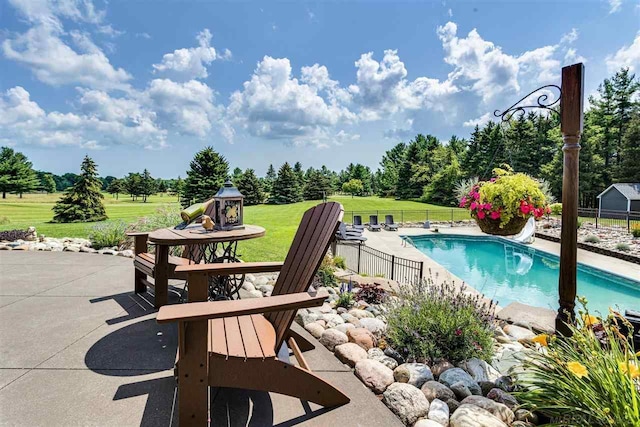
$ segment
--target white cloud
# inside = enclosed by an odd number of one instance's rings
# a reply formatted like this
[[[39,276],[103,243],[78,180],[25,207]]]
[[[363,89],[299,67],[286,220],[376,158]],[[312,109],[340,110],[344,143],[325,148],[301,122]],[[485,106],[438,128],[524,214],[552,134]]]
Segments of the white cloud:
[[[627,67],[632,71],[636,71],[640,70],[640,32],[638,32],[634,40],[630,45],[621,47],[615,54],[606,56],[607,69],[609,73],[616,73],[620,68]]]
[[[608,0],[609,8],[609,14],[612,14],[617,12],[621,9],[622,1],[623,0]]]
[[[208,77],[207,67],[215,60],[220,59],[229,59],[232,53],[227,49],[220,55],[211,44],[212,35],[207,28],[197,34],[198,47],[177,49],[172,53],[164,54],[161,64],[153,64],[154,72],[158,72],[177,80],[185,81],[197,78],[204,78]]]
[[[486,113],[481,116],[477,118],[466,121],[463,124],[464,127],[473,127],[478,126],[482,127],[483,126],[493,119],[493,115],[489,113]]]
[[[65,18],[77,22],[81,22],[93,24],[98,24],[103,21],[105,14],[104,10],[100,11],[96,9],[91,0],[9,0],[9,2],[29,22],[36,25],[43,25],[48,27],[52,27],[58,30],[62,30],[62,25],[59,18]]]
[[[243,84],[243,90],[232,93],[227,112],[228,119],[238,124],[252,135],[273,139],[287,140],[296,143],[310,142],[317,144],[322,140],[329,138],[327,132],[337,124],[352,122],[357,117],[345,107],[338,104],[337,97],[330,100],[331,96],[326,95],[327,99],[323,98],[321,91],[330,92],[335,85],[325,72],[326,68],[318,66],[304,68],[302,83],[292,76],[291,62],[286,58],[278,59],[266,56],[258,64],[251,78]]]
[[[145,32],[139,32],[141,33],[136,33],[135,36],[141,38],[147,39],[147,40],[151,39],[151,35]]]
[[[576,28],[572,28],[570,32],[563,35],[560,41],[561,44],[570,44],[574,42],[578,39],[579,35],[579,33],[577,29]]]

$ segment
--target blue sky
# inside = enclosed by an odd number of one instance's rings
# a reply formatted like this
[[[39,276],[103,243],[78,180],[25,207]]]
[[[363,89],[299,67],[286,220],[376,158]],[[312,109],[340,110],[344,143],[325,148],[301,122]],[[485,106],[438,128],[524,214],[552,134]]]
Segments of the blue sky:
[[[454,134],[467,138],[475,123],[484,123],[495,109],[505,107],[539,85],[559,82],[560,67],[583,60],[586,67],[586,94],[593,93],[600,82],[624,65],[640,71],[640,3],[636,0],[532,2],[435,1],[259,2],[80,0],[1,0],[0,5],[0,145],[10,145],[26,154],[38,169],[61,173],[77,170],[85,153],[96,159],[101,175],[121,175],[147,167],[155,177],[183,177],[194,152],[209,144],[228,158],[232,167],[253,168],[263,175],[269,163],[301,161],[305,167],[325,165],[338,171],[352,161],[376,168],[383,152],[400,141],[407,141],[417,133],[432,133],[444,141]]]

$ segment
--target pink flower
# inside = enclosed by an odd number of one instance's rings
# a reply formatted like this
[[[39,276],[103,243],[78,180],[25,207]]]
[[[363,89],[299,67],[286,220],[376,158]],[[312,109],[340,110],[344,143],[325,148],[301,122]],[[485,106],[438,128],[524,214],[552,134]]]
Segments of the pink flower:
[[[472,202],[471,202],[470,206],[470,210],[474,210],[478,207],[478,203],[474,201]]]
[[[494,220],[496,220],[500,218],[501,214],[499,210],[497,211],[492,211],[490,214],[490,218]]]
[[[490,203],[487,203],[482,205],[482,208],[486,210],[491,210],[492,206]]]
[[[456,336],[460,336],[462,335],[462,331],[459,327],[455,332]]]
[[[471,193],[472,196],[474,200],[479,200],[479,196],[480,197],[479,193],[474,191],[474,192]]]
[[[465,197],[463,197],[460,202],[459,207],[463,207],[465,206],[467,202],[467,198]]]
[[[532,207],[525,201],[521,201],[520,207],[520,211],[525,215],[527,215],[532,211]]]
[[[534,213],[534,215],[537,219],[538,218],[542,217],[544,213],[544,209],[542,208],[535,208],[533,209]]]
[[[549,214],[551,213],[551,209],[548,205],[545,209],[545,213]]]
[[[480,219],[484,219],[486,215],[484,211],[483,210],[479,210],[477,213],[478,218]]]

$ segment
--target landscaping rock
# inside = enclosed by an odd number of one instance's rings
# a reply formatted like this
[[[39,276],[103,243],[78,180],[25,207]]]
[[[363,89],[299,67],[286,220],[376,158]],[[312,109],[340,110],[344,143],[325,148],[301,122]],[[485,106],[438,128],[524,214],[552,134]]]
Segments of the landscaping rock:
[[[479,381],[478,384],[480,387],[482,392],[482,396],[486,397],[489,392],[494,388],[495,388],[495,383],[490,381]]]
[[[68,245],[70,246],[65,246],[63,249],[63,251],[68,252],[76,252],[76,253],[80,252],[80,247],[78,246],[74,246]],[[116,252],[115,254],[117,254]]]
[[[352,315],[348,313],[344,312],[344,313],[339,314],[345,322],[354,324],[358,323],[359,325],[359,319]]]
[[[241,288],[246,291],[251,291],[256,290],[252,282],[245,280],[245,282],[243,283]]]
[[[360,323],[361,327],[365,328],[371,332],[379,340],[383,335],[386,329],[386,324],[382,320],[374,318],[361,318]]]
[[[399,353],[392,348],[388,347],[384,349],[384,354],[394,359],[399,365],[405,363],[405,358]]]
[[[247,274],[245,277],[245,282],[251,282],[251,283],[255,282],[256,278],[253,274]]]
[[[334,329],[326,329],[322,334],[319,340],[319,342],[331,351],[333,351],[337,345],[343,344],[348,342],[348,339],[345,333],[339,331]]]
[[[263,285],[267,285],[269,281],[269,278],[266,276],[262,275],[255,278],[255,280],[252,280],[257,289],[258,287]]]
[[[511,395],[501,389],[497,388],[492,388],[486,396],[487,398],[499,403],[503,404],[513,410],[518,404],[517,400]]]
[[[258,290],[254,290],[247,292],[247,297],[252,298],[262,298],[263,296],[262,292]]]
[[[377,341],[375,337],[368,329],[362,328],[355,328],[347,331],[347,336],[350,342],[352,342],[358,345],[367,351],[375,346]]]
[[[428,419],[420,419],[412,426],[415,427],[440,427],[443,425],[435,421]]]
[[[99,252],[95,249],[87,246],[81,246],[80,248],[80,252],[89,253],[95,253]],[[45,247],[42,249],[40,249],[42,244],[38,244],[38,250],[47,250],[46,244]]]
[[[344,343],[346,344],[337,345],[335,348],[335,354],[338,359],[342,362],[352,367],[355,367],[356,363],[362,360],[367,359],[367,352],[362,348],[356,344],[352,343]]]
[[[502,376],[496,380],[495,383],[496,387],[501,389],[507,392],[512,392],[514,391],[514,387],[513,380],[508,376]]]
[[[305,310],[299,310],[297,314],[296,313],[295,321],[299,324],[304,327],[309,323],[311,323],[319,319],[320,318],[320,314],[318,313],[308,312]]]
[[[463,405],[469,404],[477,406],[486,410],[507,424],[511,424],[515,420],[515,415],[512,410],[505,405],[494,401],[488,398],[480,396],[470,396],[461,401],[462,406]]]
[[[470,374],[473,379],[477,382],[484,381],[494,381],[502,375],[497,371],[485,361],[477,358],[472,358],[465,361],[461,362],[460,367]]]
[[[529,340],[535,337],[535,334],[530,330],[516,325],[508,324],[503,328],[505,333],[506,333],[511,337],[517,340]]]
[[[446,403],[439,399],[434,399],[430,403],[428,415],[428,419],[435,421],[445,427],[449,425],[449,409]]]
[[[450,387],[453,384],[461,381],[470,390],[472,394],[479,395],[481,394],[481,389],[478,385],[469,374],[460,368],[453,368],[447,370],[440,375],[439,380],[442,383]]]
[[[422,417],[427,416],[430,404],[422,392],[418,389],[411,385],[403,383],[392,383],[386,390],[383,395],[383,402],[407,425],[412,425]]]
[[[358,319],[371,318],[375,317],[372,313],[365,310],[359,309],[352,309],[347,313]]]
[[[316,322],[312,322],[307,324],[304,328],[306,330],[315,338],[319,340],[325,330],[321,325]]]
[[[539,421],[538,416],[534,413],[525,409],[517,409],[515,412],[515,418],[517,423],[517,421],[535,424],[538,424]]]
[[[364,359],[356,363],[355,370],[356,375],[368,388],[372,389],[375,393],[379,394],[384,392],[388,386],[394,383],[393,371],[379,362],[369,359]]]
[[[453,391],[443,384],[436,381],[431,380],[424,383],[421,388],[422,391],[425,396],[430,401],[437,399],[441,400],[446,402],[449,399],[454,399],[455,395]]]
[[[326,314],[322,314],[320,318],[326,321],[327,322],[327,326],[328,328],[332,328],[340,324],[341,324],[345,323],[343,319],[339,315],[332,313],[328,313]]]
[[[475,405],[467,404],[462,404],[454,412],[449,421],[450,423],[450,427],[507,427],[507,425],[488,411]]]
[[[118,255],[119,256],[130,258],[134,258],[135,255],[133,251],[129,249],[125,249],[125,250],[119,252]],[[79,248],[82,249],[82,247]]]
[[[368,350],[367,354],[369,359],[375,360],[381,363],[391,369],[395,369],[398,365],[396,361],[390,357],[386,356],[382,350],[375,347]]]
[[[418,388],[420,388],[425,382],[433,380],[433,375],[430,369],[426,364],[418,363],[406,363],[397,367],[394,371],[394,377],[397,382],[406,383],[410,384]]]
[[[460,405],[460,403],[456,400],[453,398],[446,400],[446,403],[449,408],[449,413],[451,414],[456,411],[456,410]]]
[[[458,400],[462,400],[466,398],[467,397],[472,396],[472,393],[466,385],[461,381],[455,383],[450,386],[451,391],[453,392]]]
[[[355,326],[352,324],[348,323],[344,323],[335,326],[334,329],[338,330],[346,334],[350,329],[355,329]]]
[[[455,366],[448,361],[443,359],[435,363],[431,368],[433,375],[437,378],[445,371],[454,367]]]

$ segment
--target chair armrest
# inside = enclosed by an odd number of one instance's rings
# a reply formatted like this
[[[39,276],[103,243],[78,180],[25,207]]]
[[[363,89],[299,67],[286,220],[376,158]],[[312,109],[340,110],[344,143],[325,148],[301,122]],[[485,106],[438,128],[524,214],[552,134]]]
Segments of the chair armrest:
[[[147,252],[148,248],[148,238],[149,232],[128,232],[127,235],[134,238],[134,251],[135,255],[145,252]]]
[[[321,306],[329,294],[323,290],[314,293],[306,292],[251,299],[205,302],[198,302],[183,304],[162,306],[159,311],[156,319],[157,323],[166,323],[178,321],[192,321],[239,316],[245,315],[292,310],[309,307]]]
[[[234,263],[221,263],[199,264],[184,265],[176,268],[176,272],[185,273],[203,273],[216,276],[223,275],[244,274],[270,272],[277,272],[282,269],[283,263],[281,262],[251,262],[241,263],[238,262]]]
[[[140,236],[147,236],[151,233],[149,232],[127,232],[126,235],[131,237]]]

